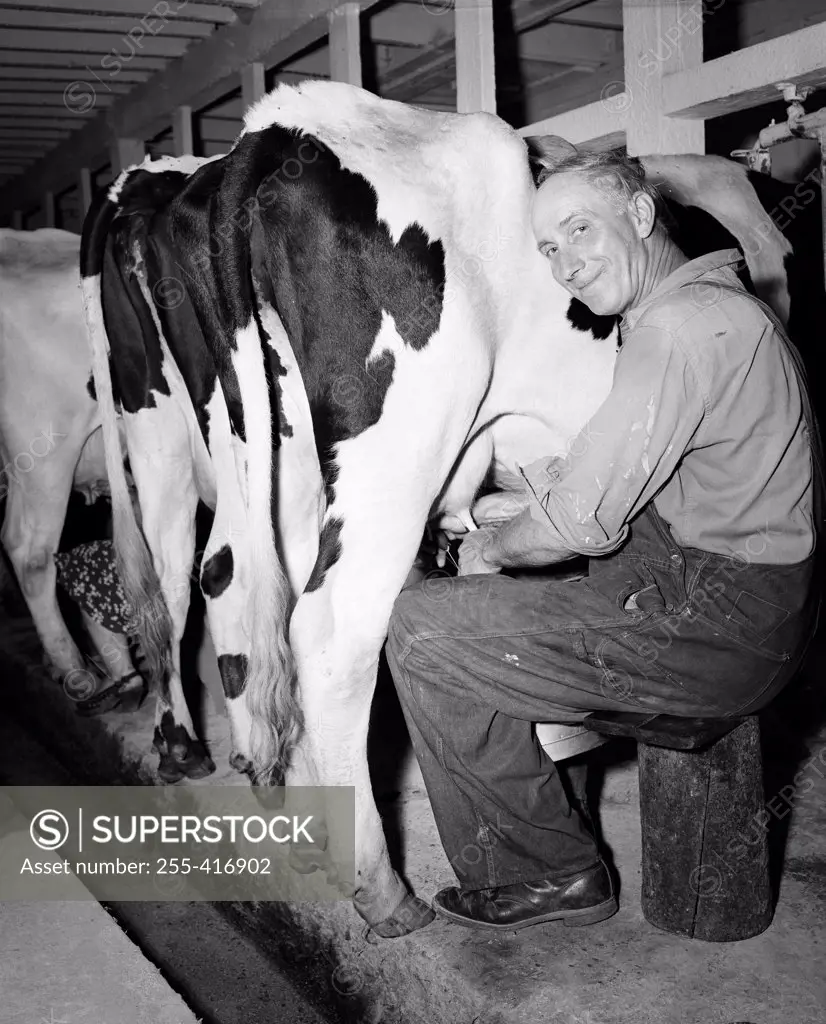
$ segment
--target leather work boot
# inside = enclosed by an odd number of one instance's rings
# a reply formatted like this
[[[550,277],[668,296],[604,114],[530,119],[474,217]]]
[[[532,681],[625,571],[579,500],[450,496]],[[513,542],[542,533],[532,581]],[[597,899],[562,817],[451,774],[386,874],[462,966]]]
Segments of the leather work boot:
[[[433,908],[440,916],[467,927],[511,931],[550,921],[562,920],[566,926],[584,926],[602,921],[616,913],[618,906],[610,873],[603,862],[599,861],[592,867],[569,877],[563,881],[539,880],[474,891],[465,891],[455,886],[442,889],[433,897]]]

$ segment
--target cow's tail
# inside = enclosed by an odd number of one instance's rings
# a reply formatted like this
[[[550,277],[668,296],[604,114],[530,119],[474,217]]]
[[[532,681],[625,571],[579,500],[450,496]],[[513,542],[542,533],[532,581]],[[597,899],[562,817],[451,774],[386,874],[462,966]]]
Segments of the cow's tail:
[[[92,369],[102,429],[113,516],[113,531],[117,570],[132,617],[128,631],[137,635],[153,681],[160,682],[168,677],[170,666],[171,621],[149,551],[136,518],[127,482],[116,412],[109,359],[109,346],[104,322],[102,296],[102,276],[108,234],[120,204],[105,194],[91,207],[84,224],[81,246],[81,282],[84,310],[92,358]],[[118,181],[122,193],[128,182],[128,171]]]
[[[277,514],[280,389],[279,377],[271,371],[271,361],[253,282],[249,228],[235,207],[218,211],[223,227],[231,232],[217,288],[234,327],[236,350],[232,362],[241,393],[246,441],[249,572],[249,650],[245,692],[251,719],[251,755],[258,784],[282,784],[293,748],[301,728],[301,714],[296,692],[297,678],[289,640],[289,625],[293,602],[292,588],[277,549],[274,518]],[[255,197],[263,173],[261,161],[241,158],[227,172],[235,181],[225,181],[220,195]],[[237,148],[255,145],[251,139]]]

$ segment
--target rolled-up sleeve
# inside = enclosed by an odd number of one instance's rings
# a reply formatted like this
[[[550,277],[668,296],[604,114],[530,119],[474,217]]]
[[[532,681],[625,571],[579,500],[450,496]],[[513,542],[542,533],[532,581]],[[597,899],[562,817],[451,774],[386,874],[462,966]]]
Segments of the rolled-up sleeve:
[[[695,437],[706,412],[706,402],[688,359],[676,337],[663,327],[637,326],[618,356],[611,394],[570,444],[567,455],[544,458],[520,468],[526,484],[532,518],[548,528],[550,544],[590,556],[609,554],[621,546],[628,534],[628,523],[658,492],[672,475]]]

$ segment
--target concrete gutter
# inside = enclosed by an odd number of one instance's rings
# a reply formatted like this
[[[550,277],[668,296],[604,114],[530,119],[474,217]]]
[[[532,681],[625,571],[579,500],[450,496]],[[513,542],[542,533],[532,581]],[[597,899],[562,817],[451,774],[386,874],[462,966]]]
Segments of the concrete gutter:
[[[64,901],[21,901],[0,903],[0,1024],[198,1024],[199,1019],[165,980],[157,967],[149,961],[78,878],[71,876],[71,898]],[[8,718],[0,724],[1,778],[3,785],[67,785],[72,781],[66,773],[61,779],[48,753],[32,746]],[[5,823],[0,846],[17,864],[32,853],[27,821],[9,805],[3,816]],[[38,861],[59,860],[57,854],[38,851]]]

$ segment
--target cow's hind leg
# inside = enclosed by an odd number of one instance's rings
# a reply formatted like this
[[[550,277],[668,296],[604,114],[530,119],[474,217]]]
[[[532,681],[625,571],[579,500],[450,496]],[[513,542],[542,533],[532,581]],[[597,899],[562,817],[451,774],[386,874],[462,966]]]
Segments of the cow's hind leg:
[[[28,472],[7,477],[8,495],[2,531],[2,542],[13,567],[43,647],[55,673],[69,680],[73,672],[86,674],[87,670],[84,659],[67,629],[57,603],[56,588],[57,573],[54,561],[65,519],[75,465],[80,452],[71,452],[64,446],[58,457],[43,459]]]
[[[425,924],[433,917],[429,907],[411,895],[392,867],[372,792],[367,761],[367,733],[379,657],[394,604],[416,555],[428,512],[465,438],[484,388],[488,368],[483,358],[465,360],[464,384],[448,396],[436,397],[411,431],[411,411],[420,407],[419,397],[440,378],[421,354],[402,368],[387,394],[381,420],[375,426],[337,445],[334,493],[325,516],[316,566],[292,616],[290,638],[296,661],[305,728],[287,784],[353,785],[356,804],[356,864],[354,903],[359,913],[381,936],[400,936]],[[336,834],[331,832],[329,856],[333,868],[348,861],[342,848],[336,852]]]
[[[143,531],[152,556],[171,623],[171,668],[160,681],[157,699],[153,745],[160,755],[159,775],[166,782],[176,782],[186,776],[195,780],[211,774],[215,767],[203,744],[196,736],[182,688],[180,647],[188,614],[195,548],[195,516],[198,498],[187,440],[180,436],[177,457],[158,456],[159,452],[174,450],[174,417],[150,422],[130,423],[130,462],[139,497]],[[151,615],[156,611],[150,608],[136,611]]]

